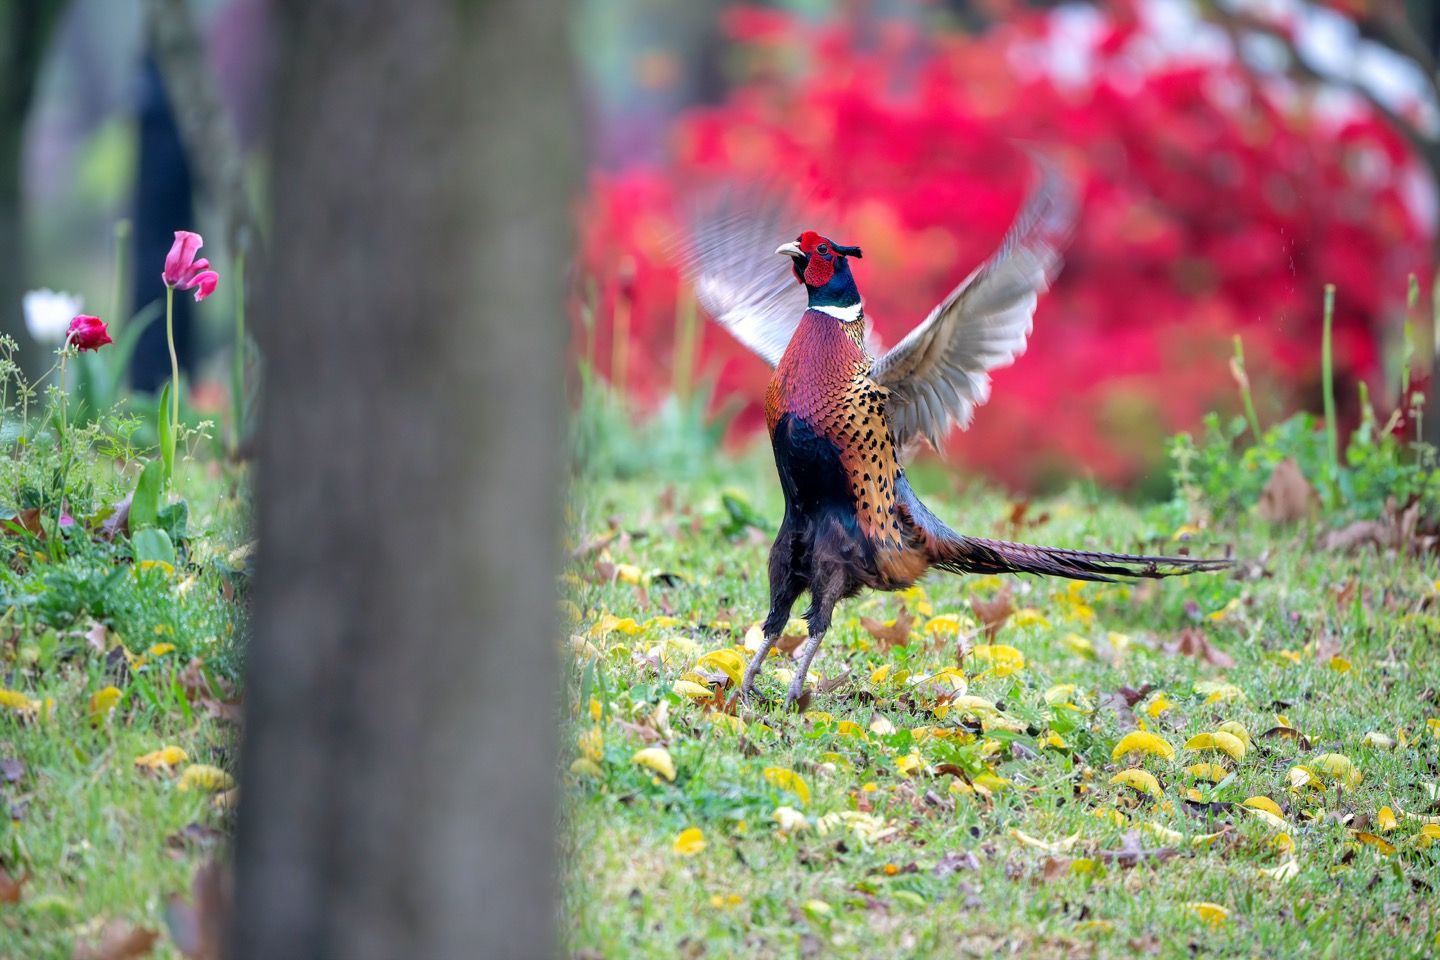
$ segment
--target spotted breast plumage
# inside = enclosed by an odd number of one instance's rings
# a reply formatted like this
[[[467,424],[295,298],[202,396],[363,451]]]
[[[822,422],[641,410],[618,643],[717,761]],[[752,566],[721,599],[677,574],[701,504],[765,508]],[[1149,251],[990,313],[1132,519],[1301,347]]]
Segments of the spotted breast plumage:
[[[867,348],[864,308],[851,266],[862,251],[807,230],[774,251],[791,259],[790,280],[766,274],[760,261],[790,215],[784,204],[713,205],[696,218],[687,264],[702,307],[775,369],[766,394],[766,417],[786,511],[769,558],[770,611],[763,625],[764,642],[746,671],[741,692],[747,699],[800,594],[809,591],[808,635],[786,703],[800,702],[809,668],[827,629],[836,603],[865,589],[905,589],[933,566],[956,573],[1033,573],[1085,580],[1165,576],[1223,569],[1230,561],[1104,553],[1020,544],[960,535],[941,522],[909,488],[900,454],[924,439],[936,444],[953,425],[967,426],[975,408],[989,399],[989,371],[1012,362],[1024,349],[1037,300],[1059,268],[1061,250],[1073,224],[1076,207],[1068,186],[1048,163],[1040,162],[1040,183],[995,255],[966,279],[893,349],[873,359]]]

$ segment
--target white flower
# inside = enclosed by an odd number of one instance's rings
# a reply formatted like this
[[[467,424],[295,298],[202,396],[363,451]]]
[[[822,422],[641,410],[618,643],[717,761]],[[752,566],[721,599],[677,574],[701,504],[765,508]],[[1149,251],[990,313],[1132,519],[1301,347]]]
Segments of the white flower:
[[[58,344],[64,341],[71,321],[83,308],[83,298],[79,295],[45,289],[27,291],[23,297],[23,308],[28,331],[37,342],[48,344]]]

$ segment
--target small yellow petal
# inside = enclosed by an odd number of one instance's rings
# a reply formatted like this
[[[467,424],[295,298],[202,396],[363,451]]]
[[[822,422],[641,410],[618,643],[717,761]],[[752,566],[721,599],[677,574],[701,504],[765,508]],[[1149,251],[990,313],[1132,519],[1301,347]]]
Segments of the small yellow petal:
[[[1384,806],[1379,809],[1376,817],[1379,828],[1382,832],[1387,832],[1396,828],[1398,822],[1396,816],[1393,811],[1389,806]]]

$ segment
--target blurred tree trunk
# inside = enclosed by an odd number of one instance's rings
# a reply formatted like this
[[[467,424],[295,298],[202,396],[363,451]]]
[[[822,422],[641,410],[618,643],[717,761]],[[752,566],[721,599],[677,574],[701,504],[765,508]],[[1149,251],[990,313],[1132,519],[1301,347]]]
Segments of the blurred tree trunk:
[[[565,4],[557,0],[292,0],[284,5],[273,148],[273,223],[257,331],[268,362],[259,476],[260,556],[248,684],[232,948],[233,957],[499,958],[554,954],[556,649],[555,596],[563,412],[562,377],[570,199],[577,179],[579,147]]]
[[[24,237],[24,205],[22,191],[23,146],[26,122],[49,41],[65,5],[63,0],[3,0],[0,4],[0,332],[12,335],[21,346],[20,359],[30,374],[36,374],[42,359],[40,348],[27,336],[20,300],[29,282]]]

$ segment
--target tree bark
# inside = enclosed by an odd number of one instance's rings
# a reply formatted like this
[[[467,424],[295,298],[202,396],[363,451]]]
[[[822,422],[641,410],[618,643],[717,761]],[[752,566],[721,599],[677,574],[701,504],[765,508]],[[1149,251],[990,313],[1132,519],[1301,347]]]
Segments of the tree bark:
[[[268,364],[259,474],[260,553],[242,756],[233,958],[536,958],[554,954],[556,627],[554,620],[563,409],[564,286],[569,256],[569,203],[577,181],[578,130],[563,2],[555,0],[292,0],[284,7],[273,145],[273,228],[256,327]]]
[[[39,373],[45,352],[27,335],[20,301],[29,281],[25,248],[25,217],[22,180],[25,127],[45,53],[64,7],[62,0],[27,0],[0,4],[0,333],[12,335],[20,346],[19,359],[30,375]]]

